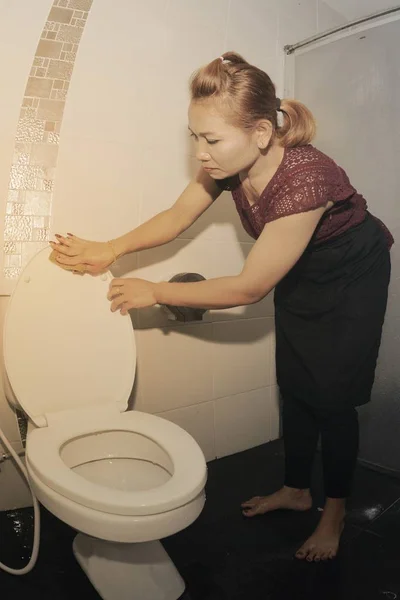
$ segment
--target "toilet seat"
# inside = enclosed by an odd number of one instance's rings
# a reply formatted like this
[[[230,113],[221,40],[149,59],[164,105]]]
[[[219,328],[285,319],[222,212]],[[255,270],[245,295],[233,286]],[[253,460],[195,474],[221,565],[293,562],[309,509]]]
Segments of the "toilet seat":
[[[206,467],[203,454],[194,439],[183,429],[168,421],[154,415],[133,411],[120,414],[112,408],[101,411],[91,422],[68,419],[46,428],[36,429],[30,434],[28,458],[30,467],[41,481],[54,490],[76,502],[97,510],[118,515],[129,515],[134,516],[156,514],[180,507],[197,497],[204,487],[206,480]],[[152,489],[136,492],[123,491],[88,481],[68,467],[63,461],[60,455],[60,448],[66,443],[77,437],[110,430],[131,432],[145,436],[160,446],[169,456],[173,464],[173,472],[171,478],[165,483]]]
[[[87,275],[74,275],[49,261],[50,249],[46,248],[35,255],[25,268],[9,301],[4,326],[4,363],[12,391],[18,402],[36,426],[47,427],[47,414],[90,406],[94,410],[113,401],[121,412],[126,410],[129,397],[133,387],[136,364],[136,350],[134,333],[130,318],[111,312],[107,295],[112,277],[111,273],[95,276]]]

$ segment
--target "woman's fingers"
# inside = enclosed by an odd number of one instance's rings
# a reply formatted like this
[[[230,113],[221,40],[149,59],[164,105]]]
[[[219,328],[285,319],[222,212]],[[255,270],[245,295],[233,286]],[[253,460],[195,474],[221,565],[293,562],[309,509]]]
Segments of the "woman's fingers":
[[[80,238],[72,234],[68,233],[66,237],[59,234],[54,234],[59,244],[64,246],[71,247],[77,249],[83,246],[88,243],[87,241]]]
[[[112,300],[122,295],[123,291],[123,284],[120,283],[110,284],[110,288],[107,296],[108,300]]]
[[[82,258],[78,256],[71,256],[65,255],[68,253],[61,253],[59,248],[55,248],[56,251],[60,252],[60,253],[56,255],[55,260],[61,264],[63,264],[73,266],[75,265],[82,264]]]
[[[126,300],[122,294],[120,294],[115,296],[111,304],[111,311],[114,312],[118,310],[121,310],[126,303]]]
[[[68,234],[68,237],[65,237],[59,234],[55,234],[56,239],[57,237],[57,242],[50,242],[50,245],[52,248],[60,253],[70,257],[77,256],[82,253],[82,248],[80,244],[80,240],[74,236]]]
[[[58,234],[55,234],[55,236],[60,244],[67,245],[65,246],[70,246],[72,242],[72,238],[69,237],[65,237]]]
[[[68,238],[72,240],[72,241],[79,242],[87,242],[87,240],[81,238],[71,233],[67,233]]]
[[[107,297],[111,302],[111,311],[114,312],[120,310],[122,314],[127,314],[126,306],[127,300],[124,294],[124,285],[125,283],[123,279],[119,278],[112,280],[109,287],[109,291]]]
[[[78,253],[75,249],[72,248],[62,244],[58,244],[54,242],[49,242],[49,244],[53,250],[57,251],[61,257],[61,255],[63,255],[67,257],[75,257],[79,254]],[[78,260],[79,263],[82,260]]]

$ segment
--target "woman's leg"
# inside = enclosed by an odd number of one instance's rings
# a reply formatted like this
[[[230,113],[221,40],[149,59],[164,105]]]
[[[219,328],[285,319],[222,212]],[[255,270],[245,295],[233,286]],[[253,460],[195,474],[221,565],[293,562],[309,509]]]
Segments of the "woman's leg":
[[[285,486],[278,491],[268,496],[257,496],[242,504],[243,514],[250,517],[278,509],[307,510],[311,508],[312,501],[309,489],[312,466],[319,435],[317,421],[311,411],[303,402],[291,397],[285,397],[283,403],[283,411],[282,418],[285,453]]]
[[[346,498],[350,495],[353,477],[357,459],[359,439],[358,412],[353,407],[342,410],[322,411],[317,414],[320,428],[326,502],[319,525],[314,533],[305,543],[296,554],[297,557],[311,561],[325,560],[336,555],[344,524]]]
[[[308,407],[304,402],[291,397],[284,398],[282,420],[284,441],[285,457],[285,486],[296,489],[310,490],[310,484],[312,467],[319,437],[319,425],[312,408]]]
[[[345,498],[350,495],[357,458],[359,443],[359,434],[358,413],[356,409],[352,407],[340,411],[336,411],[330,415],[324,414],[320,417],[322,456],[324,469],[324,475],[325,493],[328,498]]]

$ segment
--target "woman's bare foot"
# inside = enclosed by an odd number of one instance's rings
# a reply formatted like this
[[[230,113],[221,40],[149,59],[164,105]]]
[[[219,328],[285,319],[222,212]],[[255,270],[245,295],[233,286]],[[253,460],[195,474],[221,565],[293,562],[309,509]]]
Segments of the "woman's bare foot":
[[[278,491],[268,496],[256,496],[241,504],[243,515],[247,517],[251,517],[279,509],[286,509],[298,511],[304,511],[309,510],[312,506],[312,500],[309,489],[296,489],[285,486]]]
[[[318,562],[322,560],[332,559],[336,556],[338,549],[341,535],[344,527],[345,507],[345,500],[341,499],[327,498],[320,522],[316,530],[307,540],[296,553],[296,558],[301,559],[305,559],[310,562]]]

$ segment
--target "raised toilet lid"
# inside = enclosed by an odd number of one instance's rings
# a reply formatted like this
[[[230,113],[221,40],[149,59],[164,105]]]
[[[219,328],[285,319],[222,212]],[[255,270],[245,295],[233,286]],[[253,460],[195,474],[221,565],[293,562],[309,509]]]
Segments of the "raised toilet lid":
[[[26,266],[10,299],[4,326],[4,358],[7,374],[13,391],[19,403],[35,424],[41,427],[47,425],[46,413],[107,404],[115,401],[120,411],[125,412],[134,381],[136,362],[136,349],[133,329],[130,317],[110,312],[110,304],[107,297],[111,274],[96,276],[87,275],[81,276],[64,270],[49,261],[51,250],[46,248],[38,253]]]

